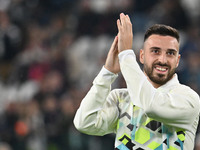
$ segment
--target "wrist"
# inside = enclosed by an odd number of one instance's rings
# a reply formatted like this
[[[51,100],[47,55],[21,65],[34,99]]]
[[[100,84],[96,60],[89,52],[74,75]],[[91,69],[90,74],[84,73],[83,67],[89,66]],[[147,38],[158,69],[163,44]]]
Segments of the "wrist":
[[[120,53],[124,51],[126,51],[133,50],[131,48],[129,49],[118,50],[119,52]]]
[[[106,71],[112,74],[116,74],[119,73],[115,71],[109,67],[105,65],[102,67],[106,70],[108,70]]]

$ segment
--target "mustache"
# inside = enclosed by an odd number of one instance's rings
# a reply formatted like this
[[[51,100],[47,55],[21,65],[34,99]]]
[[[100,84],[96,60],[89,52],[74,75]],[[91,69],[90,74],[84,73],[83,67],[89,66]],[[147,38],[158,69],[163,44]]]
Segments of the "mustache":
[[[158,63],[154,63],[153,66],[159,65],[160,66],[164,67],[168,67],[170,66],[166,63],[156,62]]]

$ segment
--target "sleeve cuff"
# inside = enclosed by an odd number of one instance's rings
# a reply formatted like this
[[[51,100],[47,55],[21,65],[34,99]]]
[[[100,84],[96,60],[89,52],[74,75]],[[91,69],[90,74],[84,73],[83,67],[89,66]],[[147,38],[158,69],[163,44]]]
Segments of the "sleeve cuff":
[[[129,54],[134,56],[136,59],[136,56],[133,50],[132,49],[129,49],[125,50],[121,52],[118,54],[119,60],[120,62],[126,55],[130,55]]]
[[[116,75],[118,75],[110,71],[103,66],[100,72],[104,73],[105,74]]]
[[[109,85],[113,83],[114,81],[118,76],[118,74],[113,73],[108,70],[103,66],[99,73],[95,79],[93,83],[100,83],[105,85]]]

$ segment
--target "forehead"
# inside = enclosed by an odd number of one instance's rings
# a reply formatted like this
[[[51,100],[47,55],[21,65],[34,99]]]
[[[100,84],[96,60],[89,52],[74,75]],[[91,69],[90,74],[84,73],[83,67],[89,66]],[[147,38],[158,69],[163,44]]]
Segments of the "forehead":
[[[179,48],[179,43],[176,38],[175,38],[171,36],[154,35],[153,35],[151,35],[151,37],[150,35],[148,39],[146,39],[146,41],[144,43],[144,48],[157,47],[161,48],[162,49],[176,49],[178,52]]]

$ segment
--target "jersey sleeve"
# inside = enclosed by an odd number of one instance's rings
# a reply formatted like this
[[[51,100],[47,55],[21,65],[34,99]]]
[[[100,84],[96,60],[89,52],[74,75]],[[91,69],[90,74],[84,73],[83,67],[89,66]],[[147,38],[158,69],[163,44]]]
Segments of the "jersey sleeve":
[[[102,69],[93,82],[93,84],[91,88],[84,98],[83,99],[75,115],[74,122],[75,127],[80,131],[86,134],[95,135],[105,135],[105,134],[114,132],[119,113],[118,110],[116,99],[112,93],[111,90],[111,85],[117,77],[117,74],[110,72],[103,67]]]
[[[199,96],[192,90],[188,87],[179,84],[176,86],[172,87],[167,90],[155,89],[144,74],[136,60],[136,57],[133,50],[125,50],[119,54],[120,67],[122,74],[125,79],[127,86],[128,91],[130,96],[133,103],[143,109],[147,116],[168,125],[174,126],[182,128],[187,128],[188,124],[192,124],[199,115]]]

